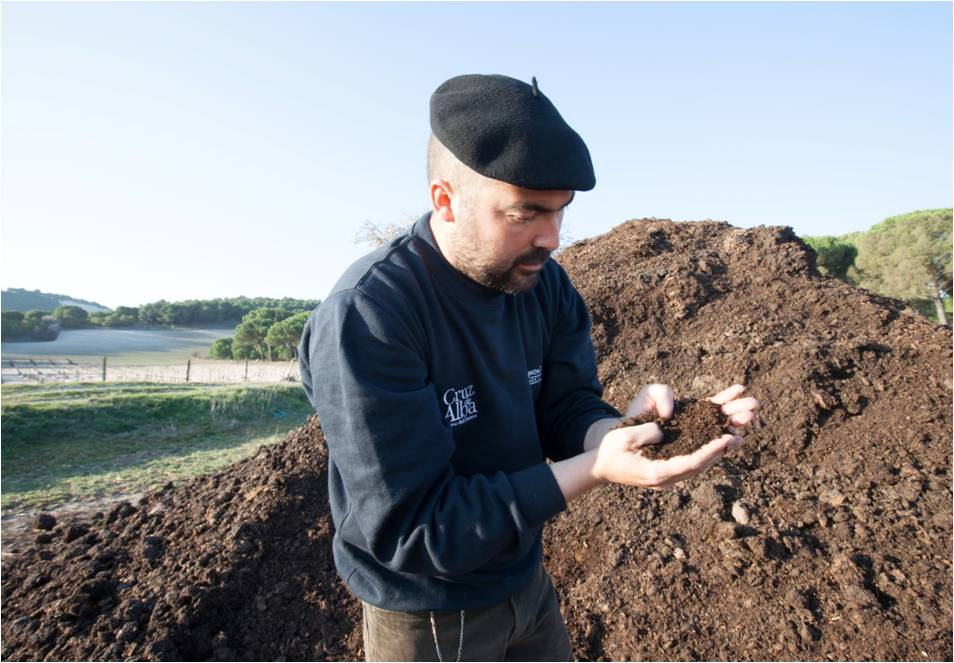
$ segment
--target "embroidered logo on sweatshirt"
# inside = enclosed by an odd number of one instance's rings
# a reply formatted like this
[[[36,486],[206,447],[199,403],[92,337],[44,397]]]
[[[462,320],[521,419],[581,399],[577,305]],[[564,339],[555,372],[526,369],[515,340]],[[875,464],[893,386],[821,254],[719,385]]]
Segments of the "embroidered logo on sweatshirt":
[[[449,422],[452,427],[466,423],[476,418],[478,413],[476,401],[476,392],[473,384],[457,389],[452,388],[444,392],[443,399],[446,408],[445,413],[445,419]]]
[[[542,380],[542,365],[528,371],[528,382],[530,386],[534,385],[539,384]]]

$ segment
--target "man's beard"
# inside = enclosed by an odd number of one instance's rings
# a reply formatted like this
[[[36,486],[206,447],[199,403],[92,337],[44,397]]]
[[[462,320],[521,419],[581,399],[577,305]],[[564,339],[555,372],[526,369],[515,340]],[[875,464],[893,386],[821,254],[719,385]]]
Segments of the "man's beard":
[[[520,272],[520,265],[541,265],[549,258],[550,251],[542,248],[537,248],[517,258],[509,268],[505,270],[486,269],[480,275],[479,282],[488,287],[506,294],[518,294],[532,289],[537,283],[542,270],[526,273]]]
[[[519,294],[530,290],[537,284],[542,269],[526,273],[520,269],[520,265],[543,265],[549,258],[552,251],[539,247],[528,251],[505,264],[498,262],[488,264],[485,249],[486,244],[480,235],[477,222],[471,215],[471,203],[465,199],[465,204],[459,212],[462,232],[458,233],[455,250],[455,268],[474,281],[488,288],[506,294]]]
[[[537,283],[542,270],[526,273],[521,271],[520,265],[540,265],[546,262],[550,255],[551,251],[539,247],[523,254],[508,264],[503,266],[496,264],[490,265],[482,264],[476,259],[480,249],[479,241],[469,244],[465,250],[457,255],[459,264],[458,269],[471,279],[488,288],[507,294],[518,294],[532,289]]]

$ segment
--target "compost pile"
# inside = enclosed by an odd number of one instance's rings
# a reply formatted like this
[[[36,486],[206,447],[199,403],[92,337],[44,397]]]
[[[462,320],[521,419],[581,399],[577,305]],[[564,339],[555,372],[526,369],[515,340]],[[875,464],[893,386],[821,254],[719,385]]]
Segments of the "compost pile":
[[[673,385],[677,398],[702,399],[738,381],[763,403],[757,421],[745,429],[747,443],[702,476],[664,493],[609,485],[579,498],[544,530],[546,564],[556,584],[578,659],[947,659],[951,656],[951,334],[902,305],[817,274],[813,253],[786,228],[738,229],[716,222],[681,223],[649,219],[627,222],[603,236],[572,245],[559,258],[590,307],[600,374],[607,400],[622,409],[643,384],[659,380]],[[331,557],[324,442],[315,417],[287,439],[222,472],[150,494],[142,501],[67,522],[37,521],[38,529],[9,555],[3,567],[3,659],[320,660],[362,658],[359,608],[335,574]]]
[[[335,571],[331,551],[333,528],[327,501],[327,453],[315,416],[277,445],[261,448],[256,455],[222,471],[146,495],[136,506],[124,501],[105,513],[67,523],[40,522],[33,544],[22,546],[3,567],[2,657],[6,660],[341,660],[354,659],[361,648],[359,605],[348,596]]]
[[[673,386],[677,398],[705,398],[737,382],[763,403],[756,422],[744,430],[748,443],[703,475],[667,493],[609,486],[582,497],[545,530],[547,565],[559,586],[577,656],[590,659],[951,659],[951,466],[952,338],[949,330],[936,326],[896,300],[879,297],[816,273],[813,253],[787,228],[737,229],[721,222],[629,221],[605,235],[573,245],[559,258],[590,307],[604,398],[623,409],[642,384],[661,380]]]

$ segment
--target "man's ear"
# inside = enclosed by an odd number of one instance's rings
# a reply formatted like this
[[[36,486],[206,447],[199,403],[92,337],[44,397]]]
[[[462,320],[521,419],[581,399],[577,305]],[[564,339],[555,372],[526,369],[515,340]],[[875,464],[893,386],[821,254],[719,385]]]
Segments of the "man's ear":
[[[442,221],[453,222],[455,219],[452,207],[451,195],[454,193],[452,185],[446,180],[440,179],[434,179],[430,185],[430,195],[434,212],[438,215],[438,219]]]

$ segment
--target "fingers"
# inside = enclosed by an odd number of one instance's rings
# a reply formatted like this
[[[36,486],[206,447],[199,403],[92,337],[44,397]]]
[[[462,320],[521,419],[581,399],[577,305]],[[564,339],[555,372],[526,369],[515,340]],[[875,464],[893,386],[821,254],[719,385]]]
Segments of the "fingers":
[[[619,430],[626,430],[630,432],[632,436],[630,439],[630,448],[637,449],[646,446],[660,443],[664,437],[661,428],[655,423],[649,423],[636,426],[629,427]]]
[[[737,384],[726,389],[709,399],[713,402],[721,405],[723,413],[728,416],[729,430],[735,433],[735,427],[740,427],[752,422],[754,418],[754,411],[760,407],[758,400],[752,397],[737,398],[744,391],[745,387]]]
[[[672,388],[667,385],[655,383],[643,387],[628,407],[625,414],[628,417],[636,417],[651,412],[655,412],[662,418],[672,417],[674,400]]]
[[[754,418],[754,412],[747,410],[729,416],[729,422],[730,426],[742,426],[751,422]]]
[[[746,397],[748,398],[735,399],[722,405],[722,409],[723,413],[730,416],[736,414],[744,412],[749,412],[753,411],[759,407],[759,402],[754,397]]]
[[[674,397],[672,388],[664,384],[650,384],[647,388],[655,407],[655,409],[659,416],[663,418],[669,418],[672,416],[674,407]]]
[[[625,415],[627,417],[637,417],[650,411],[654,408],[649,394],[648,386],[642,388],[634,398],[627,408]]]
[[[728,449],[729,445],[736,439],[733,435],[725,434],[713,440],[699,448],[690,455],[675,456],[662,462],[669,465],[668,469],[672,474],[672,478],[678,481],[695,475],[708,468],[716,461],[720,459]]]
[[[662,442],[664,438],[661,428],[655,423],[647,423],[633,428],[639,431],[639,438],[636,443],[637,447],[641,447]]]
[[[744,441],[741,437],[727,434],[712,440],[689,455],[676,456],[662,461],[650,461],[658,465],[655,476],[656,482],[648,487],[655,489],[666,489],[679,482],[697,475],[705,471],[721,459],[725,454],[741,445]]]
[[[740,436],[732,434],[732,440],[727,441],[725,451],[728,452],[732,451],[744,444],[744,439]],[[726,436],[722,436],[723,438]]]
[[[735,384],[720,392],[708,400],[720,405],[724,405],[738,397],[746,388],[740,384]]]

